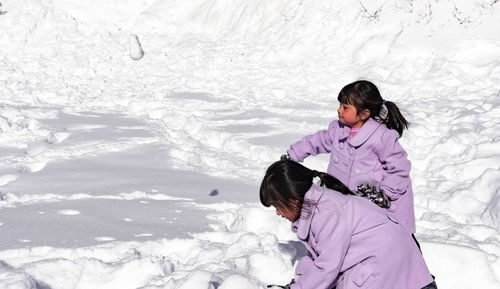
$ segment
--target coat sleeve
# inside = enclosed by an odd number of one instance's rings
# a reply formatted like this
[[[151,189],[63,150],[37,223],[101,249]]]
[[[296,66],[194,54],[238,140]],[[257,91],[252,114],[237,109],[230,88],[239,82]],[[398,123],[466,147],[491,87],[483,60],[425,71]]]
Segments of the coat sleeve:
[[[298,263],[295,270],[296,275],[299,276],[303,275],[308,269],[309,268],[314,265],[313,257],[309,251],[308,251],[306,255],[301,258]]]
[[[384,144],[380,146],[379,159],[384,170],[383,178],[380,187],[390,198],[392,200],[397,200],[407,191],[411,183],[409,172],[411,168],[411,164],[407,157],[407,153],[401,146],[398,141],[398,135],[396,131],[390,130],[384,134],[381,141]]]
[[[297,265],[296,270],[297,275],[296,282],[292,284],[291,289],[330,289],[334,284],[339,274],[348,249],[352,233],[349,229],[348,220],[340,210],[334,212],[330,209],[317,213],[314,218],[311,228],[310,236],[313,235],[317,243],[314,249],[318,255],[314,260],[311,254],[304,256]]]
[[[327,130],[321,130],[311,135],[305,136],[299,141],[292,145],[287,152],[292,159],[296,161],[301,162],[307,157],[311,155],[316,155],[322,153],[330,153],[335,133],[338,128],[338,121],[334,120],[330,124]]]

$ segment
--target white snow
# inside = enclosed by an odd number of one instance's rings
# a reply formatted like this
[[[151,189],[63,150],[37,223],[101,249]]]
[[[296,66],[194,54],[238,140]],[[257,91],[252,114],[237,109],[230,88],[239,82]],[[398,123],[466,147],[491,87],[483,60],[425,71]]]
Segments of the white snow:
[[[266,284],[286,284],[293,276],[294,262],[306,252],[289,230],[289,223],[258,203],[258,187],[265,169],[297,139],[325,127],[336,117],[337,95],[342,86],[362,77],[376,82],[384,98],[396,102],[412,125],[401,140],[411,161],[418,235],[426,260],[440,288],[498,288],[500,284],[500,81],[500,4],[497,0],[312,1],[290,0],[258,1],[241,0],[155,1],[2,0],[0,18],[0,288],[194,288],[199,289],[264,288]],[[327,156],[309,158],[305,164],[319,170],[326,170]]]
[[[61,210],[57,212],[59,213],[58,214],[71,216],[72,215],[79,215],[80,213],[79,211],[75,210]]]

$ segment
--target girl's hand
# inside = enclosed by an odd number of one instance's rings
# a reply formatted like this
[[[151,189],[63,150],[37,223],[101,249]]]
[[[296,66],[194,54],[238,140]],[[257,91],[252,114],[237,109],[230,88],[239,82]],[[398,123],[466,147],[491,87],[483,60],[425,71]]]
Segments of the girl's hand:
[[[290,160],[291,159],[289,155],[288,154],[284,154],[282,155],[281,155],[280,159],[281,161],[286,160]]]
[[[275,288],[290,289],[291,287],[291,285],[295,283],[295,281],[293,278],[290,283],[286,285],[267,285],[267,288],[273,288],[277,289]]]
[[[267,285],[267,288],[275,289],[280,288],[286,289],[290,289],[290,284],[282,286],[280,285]]]

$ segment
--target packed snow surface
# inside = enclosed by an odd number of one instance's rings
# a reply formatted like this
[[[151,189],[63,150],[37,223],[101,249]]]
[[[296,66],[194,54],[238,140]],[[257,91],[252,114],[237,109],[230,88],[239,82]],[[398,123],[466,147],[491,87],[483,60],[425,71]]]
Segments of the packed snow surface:
[[[500,32],[500,3],[496,0],[311,1],[289,0],[258,1],[242,0],[157,1],[2,0],[0,12],[0,288],[107,288],[258,289],[270,284],[286,284],[293,277],[295,261],[306,252],[289,229],[289,223],[258,203],[258,186],[266,168],[301,137],[326,127],[336,116],[338,90],[360,77],[376,82],[384,98],[396,102],[412,125],[400,140],[411,160],[418,235],[426,260],[441,289],[466,288],[500,289]],[[309,158],[304,164],[319,170],[326,170],[327,157]]]

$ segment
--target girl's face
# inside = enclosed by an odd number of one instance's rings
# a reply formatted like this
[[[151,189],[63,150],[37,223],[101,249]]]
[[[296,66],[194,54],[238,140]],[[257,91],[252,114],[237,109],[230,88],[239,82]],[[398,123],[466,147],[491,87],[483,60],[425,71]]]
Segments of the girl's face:
[[[283,207],[281,206],[277,207],[275,205],[276,213],[276,214],[281,216],[282,217],[287,219],[292,222],[296,221],[300,216],[301,209],[300,209],[298,200],[293,200],[287,205],[289,206]]]
[[[340,105],[337,111],[338,113],[338,117],[340,122],[352,128],[359,128],[363,126],[369,116],[369,111],[367,116],[364,109],[363,113],[359,114],[355,106],[354,106],[350,104],[340,103]]]

